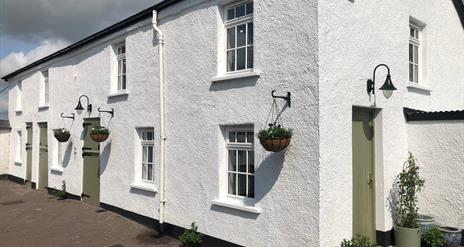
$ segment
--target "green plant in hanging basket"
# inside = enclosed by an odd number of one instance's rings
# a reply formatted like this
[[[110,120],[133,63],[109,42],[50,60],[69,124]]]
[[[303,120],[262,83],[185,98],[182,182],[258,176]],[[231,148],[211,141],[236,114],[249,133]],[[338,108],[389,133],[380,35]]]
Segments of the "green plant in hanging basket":
[[[93,127],[90,131],[90,135],[91,139],[98,143],[103,142],[107,140],[110,134],[110,130],[105,127],[99,126],[97,127]]]
[[[70,136],[70,131],[64,128],[61,128],[53,130],[55,138],[60,142],[67,142],[69,140]]]
[[[258,134],[258,137],[262,146],[268,151],[273,152],[279,152],[283,150],[290,144],[291,138],[293,134],[293,130],[288,128],[284,128],[279,125],[270,124],[269,128],[261,130]]]

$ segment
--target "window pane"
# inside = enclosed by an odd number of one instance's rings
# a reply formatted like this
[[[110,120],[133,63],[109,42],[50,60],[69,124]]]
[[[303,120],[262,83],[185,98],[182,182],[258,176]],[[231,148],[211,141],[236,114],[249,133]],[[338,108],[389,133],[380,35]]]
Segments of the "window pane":
[[[254,198],[255,193],[254,190],[254,176],[248,176],[248,197],[253,198]]]
[[[154,133],[150,131],[146,132],[146,140],[150,141],[155,139],[153,137],[154,135]]]
[[[122,60],[118,60],[118,75],[121,75],[122,73]]]
[[[126,89],[126,75],[124,75],[126,74],[122,75],[122,81],[121,88],[122,90]]]
[[[254,151],[248,151],[248,173],[254,174]]]
[[[412,28],[410,28],[410,37],[414,37],[413,38],[415,37],[414,33],[414,29]]]
[[[246,151],[242,150],[239,150],[238,153],[238,161],[239,171],[242,172],[246,172]]]
[[[146,164],[142,164],[142,179],[146,180],[147,178],[147,168]]]
[[[147,180],[153,180],[153,166],[152,164],[148,164],[147,167],[148,169]]]
[[[235,195],[236,193],[236,174],[232,173],[229,173],[228,176],[228,193],[231,194]]]
[[[245,67],[246,55],[246,48],[242,48],[237,50],[237,70],[243,70],[247,67]]]
[[[228,8],[227,20],[230,20],[235,18],[235,8],[230,8],[229,10]]]
[[[227,49],[235,48],[235,27],[227,29]]]
[[[251,22],[247,24],[248,26],[247,44],[253,44],[253,22]]]
[[[237,47],[245,46],[246,44],[246,24],[241,25],[237,26]]]
[[[242,174],[238,174],[238,195],[242,196],[246,196],[246,189],[247,191],[246,182],[246,175]]]
[[[241,143],[245,143],[245,132],[237,132],[237,142]]]
[[[235,135],[236,132],[229,132],[229,142],[233,143],[236,142]]]
[[[418,50],[418,46],[414,46],[414,63],[418,64],[418,55],[419,57]]]
[[[247,14],[252,14],[253,12],[253,2],[249,2],[251,3],[247,3],[246,6],[246,14],[249,15]]]
[[[245,15],[245,5],[241,5],[237,7],[236,8],[236,18],[240,17]]]
[[[125,46],[122,46],[121,51],[122,49],[122,54],[125,54]]]
[[[124,75],[126,72],[126,59],[124,59],[122,60],[123,66],[123,68],[122,71]]]
[[[254,133],[252,132],[247,132],[247,143],[253,143],[254,141]]]
[[[253,50],[253,46],[251,46],[246,49],[248,49],[247,56],[247,64],[248,68],[253,68],[254,66],[253,56],[254,56]]]
[[[148,149],[148,160],[146,160],[150,163],[153,163],[153,146],[149,146],[147,147]]]
[[[412,62],[413,60],[414,55],[413,54],[413,45],[411,44],[409,44],[409,61]]]
[[[414,65],[414,78],[415,80],[413,81],[417,83],[418,81],[418,75],[419,77],[418,69],[418,65]]]
[[[229,158],[228,165],[229,163],[228,167],[229,171],[236,171],[236,150],[229,150],[228,153]]]
[[[227,71],[235,71],[235,50],[233,50],[228,52],[227,53]]]
[[[413,68],[413,64],[409,63],[409,81],[413,82],[414,80],[414,78],[413,73],[414,75]]]
[[[143,146],[142,157],[142,162],[147,162],[147,148],[148,148],[147,146]]]

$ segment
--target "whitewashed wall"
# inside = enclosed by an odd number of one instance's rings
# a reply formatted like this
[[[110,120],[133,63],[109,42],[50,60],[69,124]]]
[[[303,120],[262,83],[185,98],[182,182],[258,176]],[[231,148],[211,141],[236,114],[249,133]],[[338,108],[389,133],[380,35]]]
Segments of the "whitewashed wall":
[[[456,11],[451,1],[390,1],[346,0],[344,1],[318,1],[319,29],[320,123],[320,246],[332,246],[340,243],[341,239],[351,237],[352,233],[352,159],[351,136],[352,106],[372,107],[380,110],[376,123],[376,218],[377,230],[386,231],[392,229],[389,201],[393,180],[400,171],[402,163],[407,157],[408,147],[407,130],[402,111],[404,106],[420,109],[464,109],[464,75],[464,34]],[[413,90],[407,90],[408,80],[408,59],[409,21],[410,15],[427,24],[426,31],[426,43],[428,82],[433,91],[429,95]],[[393,83],[398,89],[388,101],[379,90],[375,101],[367,96],[366,89],[366,80],[371,78],[374,67],[381,63],[389,64]],[[377,71],[377,89],[381,86],[385,80],[386,70],[382,68]]]
[[[10,148],[10,130],[0,130],[0,175],[7,174],[8,174],[9,166],[9,162],[10,156],[9,158]]]
[[[419,199],[420,213],[430,215],[435,217],[437,223],[442,225],[456,227],[464,229],[464,185],[463,181],[464,175],[464,121],[460,120],[449,120],[447,121],[420,121],[408,122],[408,135],[409,149],[417,158],[420,169],[420,174],[425,180],[425,186],[423,190],[419,195]]]

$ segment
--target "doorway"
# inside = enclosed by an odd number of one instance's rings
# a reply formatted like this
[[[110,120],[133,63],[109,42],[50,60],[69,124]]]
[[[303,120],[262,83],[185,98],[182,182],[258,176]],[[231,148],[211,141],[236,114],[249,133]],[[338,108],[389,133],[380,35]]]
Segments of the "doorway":
[[[375,112],[369,109],[353,108],[352,119],[352,155],[353,203],[353,235],[358,234],[369,238],[373,241],[376,242],[375,207],[375,156],[374,116]]]
[[[93,141],[90,137],[90,130],[94,127],[100,126],[100,118],[89,118],[84,120],[84,125],[83,123],[84,131],[84,141],[82,149],[83,161],[83,171],[82,188],[82,192],[81,196],[83,201],[87,203],[99,206],[100,202],[100,156],[99,143]]]
[[[48,130],[47,123],[39,123],[39,164],[38,183],[37,185],[39,190],[47,189],[48,185]]]
[[[26,184],[28,184],[28,186],[34,187],[32,184],[31,180],[32,170],[32,154],[33,132],[32,123],[26,123],[27,138],[26,143]]]

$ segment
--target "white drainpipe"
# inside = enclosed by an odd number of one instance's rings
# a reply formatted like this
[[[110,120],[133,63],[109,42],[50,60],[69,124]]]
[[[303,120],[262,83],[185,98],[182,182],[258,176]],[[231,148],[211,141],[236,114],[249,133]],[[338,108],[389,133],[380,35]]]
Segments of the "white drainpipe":
[[[162,31],[159,29],[157,21],[157,12],[153,10],[152,22],[153,28],[156,33],[158,37],[159,57],[159,90],[160,100],[159,104],[160,114],[160,174],[159,197],[160,202],[159,207],[159,223],[162,224],[164,223],[164,207],[165,201],[164,184],[165,152],[165,143],[166,139],[165,132],[165,118],[164,87],[164,39]]]

